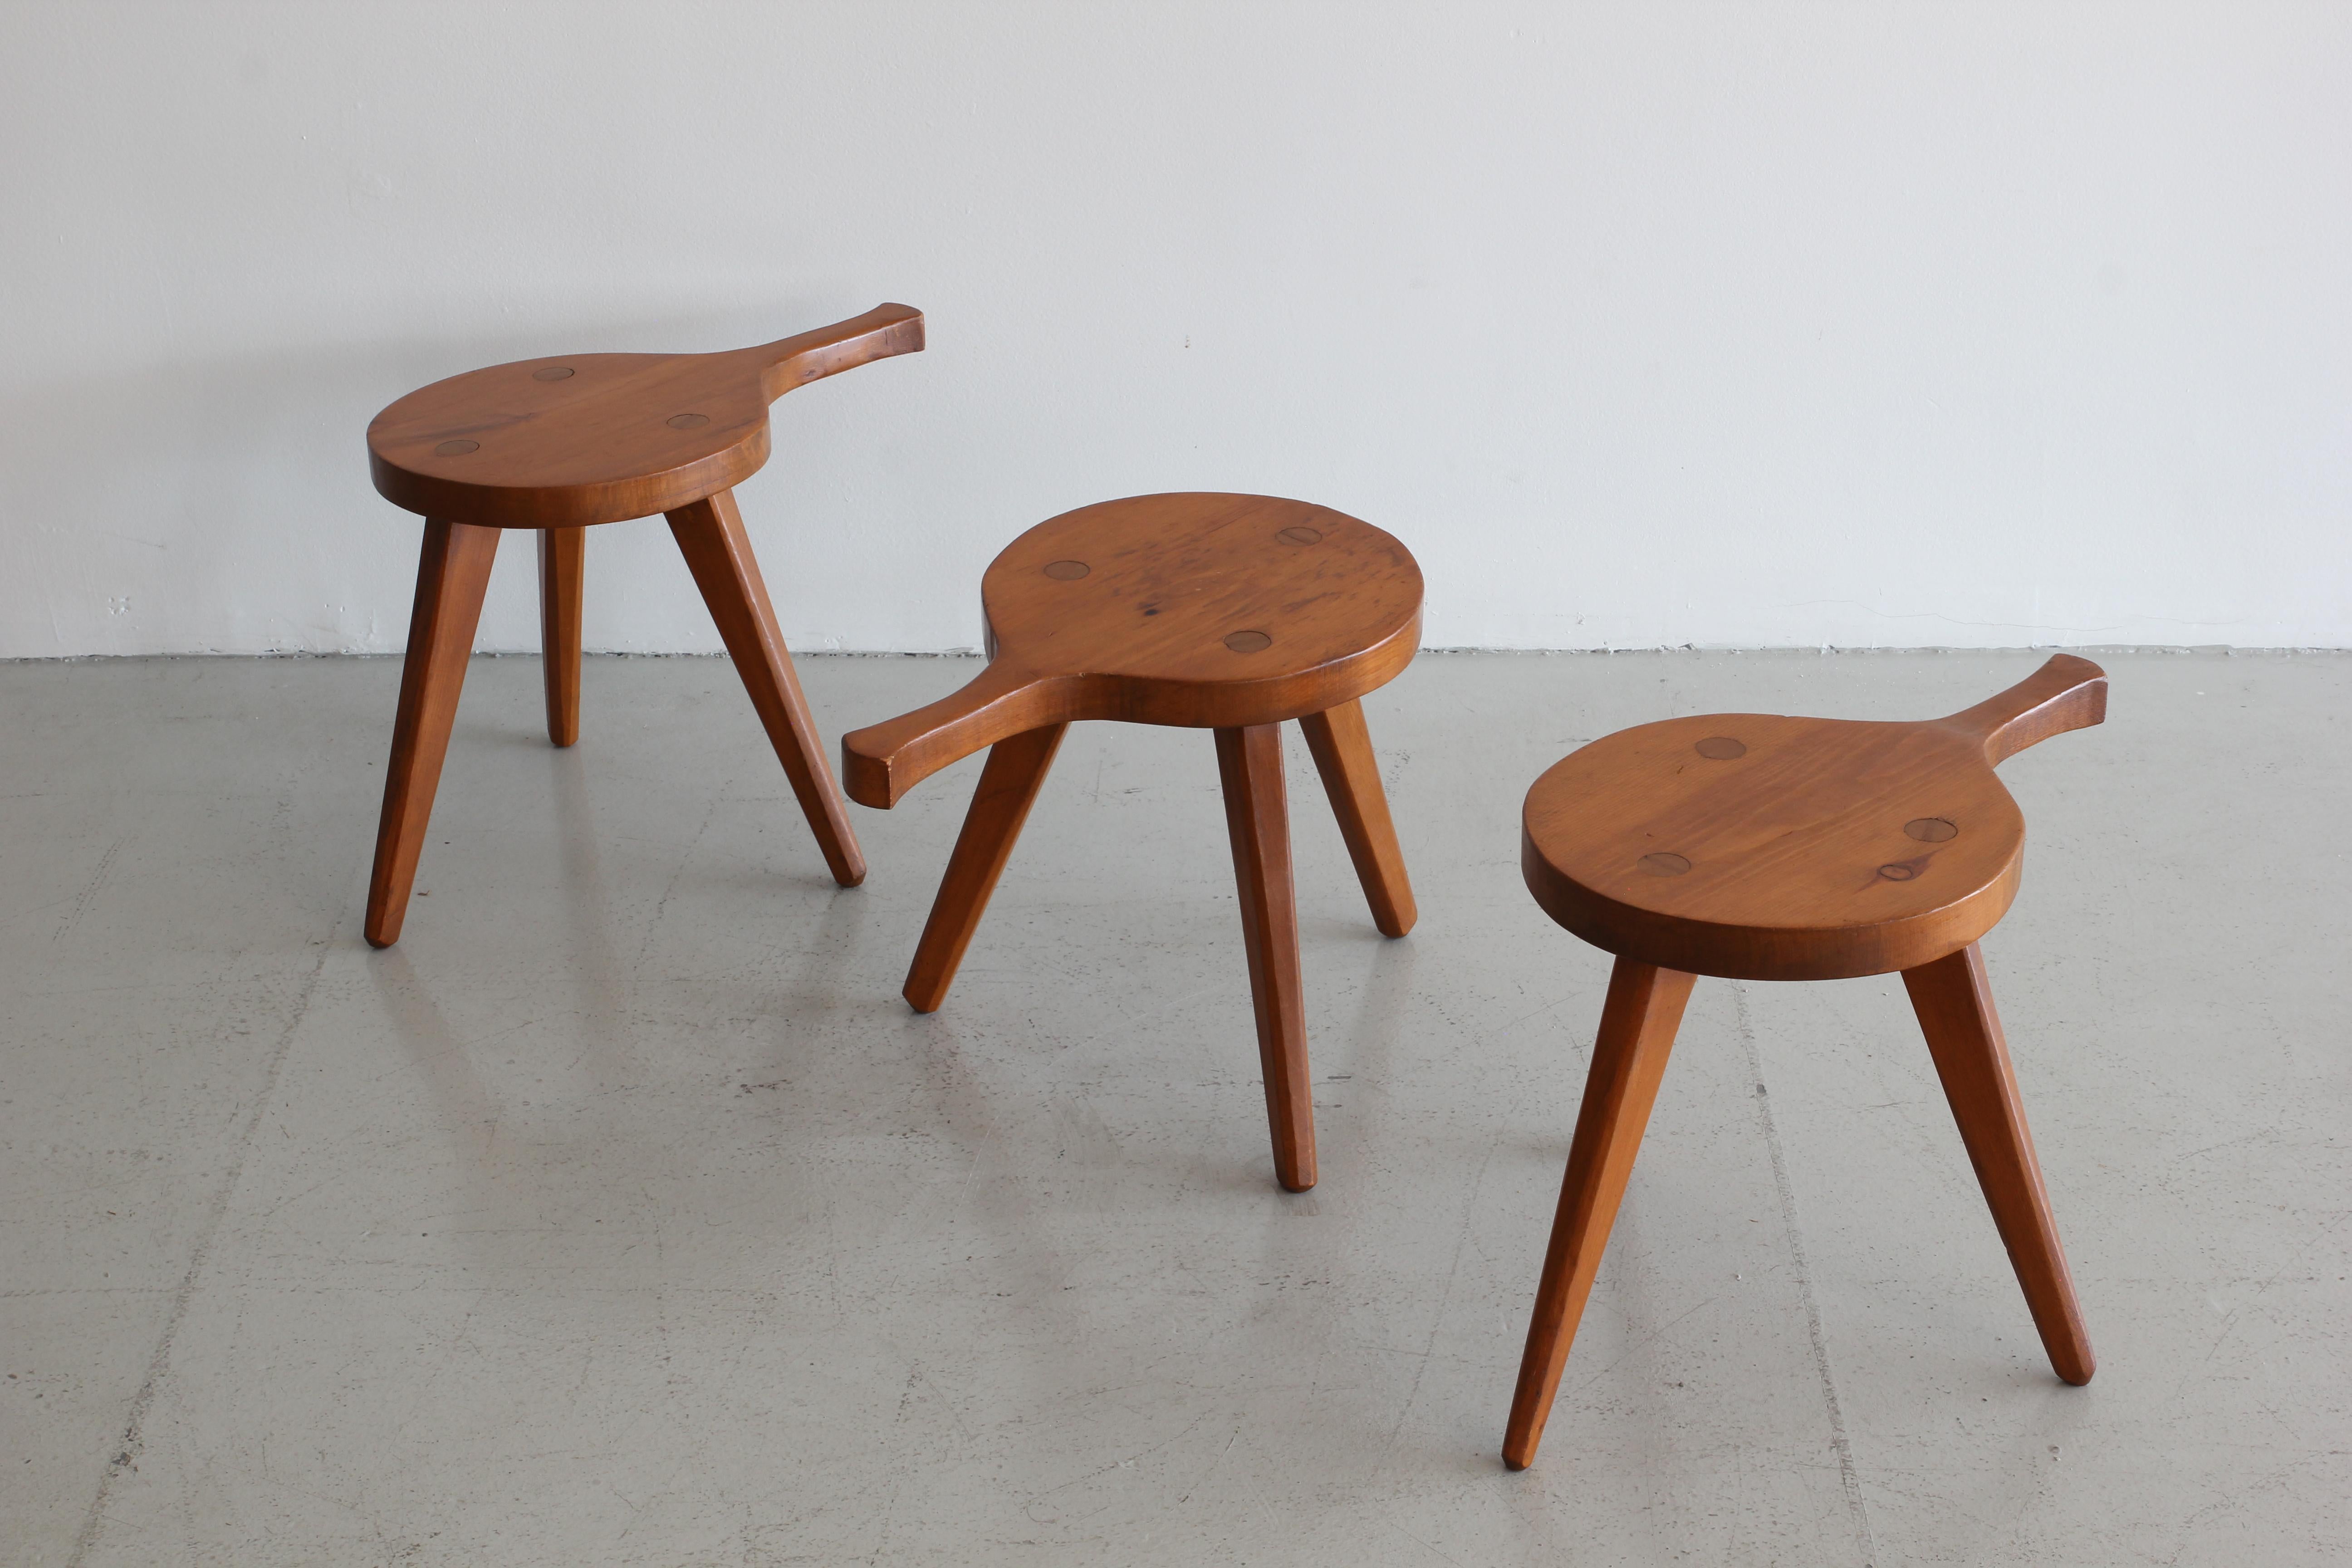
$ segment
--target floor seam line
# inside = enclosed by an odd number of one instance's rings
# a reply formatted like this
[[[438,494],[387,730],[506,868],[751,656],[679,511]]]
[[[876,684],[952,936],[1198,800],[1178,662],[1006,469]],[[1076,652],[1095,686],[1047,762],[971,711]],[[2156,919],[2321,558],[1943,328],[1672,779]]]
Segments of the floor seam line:
[[[1799,1223],[1792,1184],[1764,1079],[1760,1052],[1744,984],[1732,982],[1738,1029],[1751,1073],[1753,1090],[1806,1317],[1811,1352],[1822,1386],[1843,1489],[1864,1552],[1864,1568],[1874,1568],[1878,1553],[1827,1349],[1825,1330]]]
[[[96,1543],[115,1480],[141,1447],[142,1427],[156,1389],[168,1367],[179,1328],[243,1173],[260,1122],[274,1100],[276,1087],[300,1026],[307,1016],[328,959],[334,952],[344,918],[339,917],[320,949],[267,1068],[230,1163],[181,1281],[173,1292],[165,1323],[131,1404],[117,1456],[104,1461],[96,1493],[67,1557],[66,1568],[79,1568]]]

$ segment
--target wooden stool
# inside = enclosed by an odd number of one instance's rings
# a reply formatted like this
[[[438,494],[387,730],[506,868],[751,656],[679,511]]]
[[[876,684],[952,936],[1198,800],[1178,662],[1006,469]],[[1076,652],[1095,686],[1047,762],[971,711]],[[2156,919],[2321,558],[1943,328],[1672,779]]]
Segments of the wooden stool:
[[[880,358],[922,348],[921,313],[888,303],[857,318],[760,347],[708,354],[593,354],[516,362],[453,377],[411,393],[379,413],[367,432],[373,481],[385,499],[427,518],[364,928],[370,944],[389,947],[399,936],[500,530],[538,529],[549,738],[561,748],[577,741],[585,526],[664,512],[836,880],[845,887],[863,881],[865,864],[823,752],[730,490],[769,457],[768,405],[794,386]]]
[[[1525,801],[1522,872],[1539,906],[1568,930],[1616,956],[1507,1428],[1503,1458],[1516,1470],[1532,1461],[1695,976],[1812,981],[1901,972],[1966,1146],[2053,1367],[2068,1384],[2086,1384],[2095,1366],[2037,1163],[1977,941],[2009,910],[2020,881],[2024,821],[1992,767],[2026,745],[2104,719],[2106,677],[2094,663],[2061,655],[2020,685],[1953,717],[1927,722],[1869,723],[1741,713],[1672,720],[1614,733],[1579,750],[1538,778]]]
[[[1170,493],[1101,503],[1057,516],[1023,533],[987,568],[982,589],[991,664],[961,691],[907,715],[844,736],[844,775],[851,799],[887,809],[922,778],[984,747],[992,748],[903,989],[917,1012],[939,1008],[1068,723],[1087,719],[1213,729],[1237,878],[1277,1178],[1294,1193],[1315,1185],[1316,1162],[1279,724],[1300,721],[1380,931],[1394,938],[1412,928],[1415,909],[1358,699],[1397,675],[1416,653],[1423,588],[1417,563],[1395,538],[1352,517],[1303,502],[1247,495]]]

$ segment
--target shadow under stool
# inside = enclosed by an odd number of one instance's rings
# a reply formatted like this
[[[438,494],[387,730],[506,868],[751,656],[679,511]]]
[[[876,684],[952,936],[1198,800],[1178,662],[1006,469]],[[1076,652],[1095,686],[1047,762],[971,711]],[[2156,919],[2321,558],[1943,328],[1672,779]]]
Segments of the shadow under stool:
[[[2104,720],[2106,677],[2089,660],[2060,655],[2019,685],[1946,720],[1889,724],[1740,713],[1677,719],[1622,731],[1581,748],[1541,775],[1525,800],[1521,868],[1538,904],[1566,930],[1616,955],[1509,1417],[1503,1458],[1515,1470],[1532,1462],[1695,977],[1816,981],[1901,973],[1961,1135],[2053,1369],[2067,1384],[2087,1384],[2095,1365],[2040,1171],[1978,942],[2008,910],[2020,883],[2025,824],[1992,767],[2045,737]]]
[[[769,404],[793,387],[874,360],[923,348],[923,316],[906,305],[885,304],[862,316],[761,346],[707,354],[590,354],[522,361],[461,374],[411,393],[380,412],[367,432],[373,478],[381,495],[426,521],[363,932],[372,946],[391,946],[402,927],[496,549],[503,529],[538,530],[549,739],[562,748],[578,739],[585,528],[664,513],[837,883],[855,887],[866,870],[839,790],[830,773],[731,491],[770,456]]]
[[[851,799],[887,809],[924,777],[987,746],[991,752],[911,965],[903,994],[919,1013],[939,1009],[1069,722],[1098,719],[1213,730],[1237,879],[1277,1180],[1293,1193],[1313,1187],[1317,1173],[1280,725],[1300,721],[1380,931],[1402,937],[1415,921],[1414,904],[1359,700],[1402,671],[1417,651],[1423,584],[1415,561],[1394,537],[1355,518],[1307,503],[1251,495],[1192,493],[1139,497],[1092,505],[1049,520],[1021,534],[988,567],[981,586],[991,663],[962,689],[920,710],[843,737],[844,777]]]

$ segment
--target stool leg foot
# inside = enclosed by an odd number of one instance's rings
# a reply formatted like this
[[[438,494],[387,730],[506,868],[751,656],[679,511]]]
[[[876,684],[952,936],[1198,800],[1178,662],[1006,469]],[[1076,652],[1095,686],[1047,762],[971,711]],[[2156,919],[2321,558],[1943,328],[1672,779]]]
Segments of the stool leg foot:
[[[539,530],[543,671],[549,736],[553,746],[571,747],[578,739],[583,636],[583,602],[585,527]]]
[[[2096,1365],[2036,1157],[1979,948],[1975,944],[1904,973],[1905,982],[1969,1154],[2054,1370],[2063,1381],[2077,1385],[2089,1382]]]
[[[369,944],[380,948],[391,946],[400,934],[499,535],[498,528],[426,520],[363,931]]]
[[[1619,957],[1612,971],[1511,1409],[1502,1457],[1509,1469],[1524,1469],[1532,1462],[1638,1150],[1695,977]]]
[[[866,878],[866,864],[848,819],[846,805],[828,766],[731,492],[722,490],[666,516],[769,736],[834,878],[842,886],[856,886]]]
[[[944,998],[1068,726],[1058,722],[1013,736],[992,746],[901,992],[915,1011],[927,1014],[938,1010]]]
[[[1215,729],[1214,736],[1239,892],[1277,1179],[1286,1191],[1301,1192],[1314,1187],[1317,1177],[1310,1080],[1303,1017],[1303,995],[1279,724]]]
[[[1416,908],[1360,702],[1353,700],[1299,721],[1379,930],[1391,938],[1406,935],[1416,921]]]

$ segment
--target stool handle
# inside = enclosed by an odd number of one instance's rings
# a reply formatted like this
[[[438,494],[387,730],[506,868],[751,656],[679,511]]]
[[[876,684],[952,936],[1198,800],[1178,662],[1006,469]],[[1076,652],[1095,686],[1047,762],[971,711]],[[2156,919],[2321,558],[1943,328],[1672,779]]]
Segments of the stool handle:
[[[1996,765],[2020,751],[2056,734],[2101,723],[2105,716],[2107,688],[2106,673],[2094,662],[2072,655],[2057,655],[2022,682],[1939,722],[1969,732],[1981,739],[1988,763]]]
[[[880,358],[923,350],[926,342],[923,312],[904,304],[886,303],[856,317],[740,352],[743,358],[761,366],[761,391],[770,403],[795,387]]]
[[[895,805],[913,785],[940,770],[999,742],[1037,728],[1085,716],[1079,710],[1087,678],[1081,676],[1038,677],[1000,659],[992,662],[962,689],[926,707],[842,736],[842,778],[845,793],[860,805],[886,809]]]

